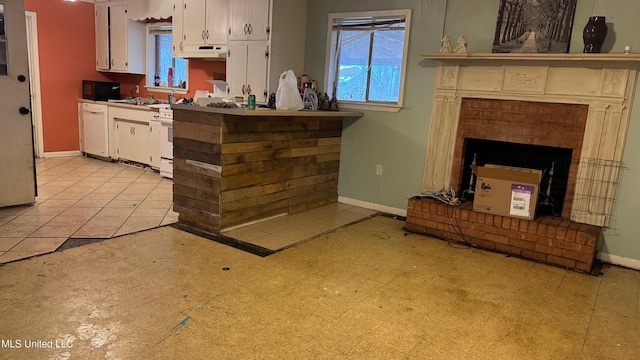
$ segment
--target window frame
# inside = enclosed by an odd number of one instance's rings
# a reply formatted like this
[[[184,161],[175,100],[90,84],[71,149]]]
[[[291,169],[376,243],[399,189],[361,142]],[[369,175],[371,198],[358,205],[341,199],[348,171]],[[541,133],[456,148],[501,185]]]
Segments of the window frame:
[[[150,91],[164,93],[171,93],[183,95],[188,93],[189,89],[189,59],[185,59],[187,64],[186,69],[186,88],[170,87],[166,87],[150,85],[153,81],[155,74],[155,63],[150,55],[153,49],[155,61],[155,43],[152,44],[151,38],[155,35],[151,34],[152,29],[169,26],[173,26],[171,22],[152,22],[146,24],[146,36],[145,40],[146,54],[147,60],[146,58],[145,90]]]
[[[411,9],[397,9],[395,10],[367,11],[336,13],[329,13],[327,25],[327,38],[324,82],[329,96],[332,97],[337,80],[337,61],[336,56],[337,40],[337,32],[333,32],[333,25],[336,19],[344,19],[368,17],[374,17],[405,16],[405,29],[400,80],[400,85],[397,103],[387,103],[367,101],[363,102],[357,102],[338,100],[339,107],[348,109],[381,111],[388,112],[399,112],[403,107],[405,82],[406,74],[411,20]],[[367,83],[367,92],[369,87],[369,83]],[[369,55],[371,56],[373,45]]]

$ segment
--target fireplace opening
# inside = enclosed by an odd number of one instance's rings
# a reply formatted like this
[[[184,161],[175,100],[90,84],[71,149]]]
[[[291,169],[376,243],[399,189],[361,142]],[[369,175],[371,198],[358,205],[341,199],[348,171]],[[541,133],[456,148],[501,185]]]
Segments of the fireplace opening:
[[[462,179],[459,191],[467,200],[472,200],[475,187],[475,177],[471,180],[471,166],[474,160],[477,166],[482,166],[490,164],[542,170],[543,176],[539,187],[540,191],[536,213],[542,215],[561,216],[566,195],[573,150],[569,148],[554,147],[498,141],[470,138],[464,138]]]

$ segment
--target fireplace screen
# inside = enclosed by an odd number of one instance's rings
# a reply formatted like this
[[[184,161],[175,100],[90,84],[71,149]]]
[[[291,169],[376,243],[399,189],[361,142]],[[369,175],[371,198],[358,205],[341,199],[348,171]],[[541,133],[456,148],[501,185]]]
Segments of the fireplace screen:
[[[573,149],[497,141],[468,138],[464,138],[464,145],[462,179],[459,193],[470,200],[474,197],[475,177],[471,177],[471,166],[474,161],[479,166],[490,164],[543,170],[543,176],[539,187],[540,193],[538,198],[537,213],[543,215],[561,216],[566,195],[572,158]]]

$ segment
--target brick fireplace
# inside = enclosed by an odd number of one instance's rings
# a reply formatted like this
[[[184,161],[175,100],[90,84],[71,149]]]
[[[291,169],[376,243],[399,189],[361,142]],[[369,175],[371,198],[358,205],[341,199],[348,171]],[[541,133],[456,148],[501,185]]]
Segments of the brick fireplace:
[[[451,182],[451,187],[460,193],[462,174],[465,161],[463,151],[465,139],[470,138],[524,144],[538,145],[571,149],[572,153],[568,175],[564,205],[562,209],[558,209],[558,213],[562,218],[569,219],[576,185],[577,175],[588,111],[588,106],[576,104],[566,104],[493,99],[462,98],[460,116],[453,156]],[[525,164],[521,167],[532,167]],[[484,161],[479,164],[484,166]]]
[[[455,241],[463,241],[484,248],[583,271],[590,271],[597,251],[597,240],[603,227],[610,226],[615,200],[612,184],[617,184],[636,78],[636,65],[640,57],[602,54],[430,54],[422,57],[438,60],[437,73],[424,168],[423,191],[460,190],[463,186],[462,175],[470,159],[465,159],[465,139],[484,139],[492,141],[567,149],[571,153],[565,182],[564,203],[555,216],[539,216],[531,221],[473,212],[470,201],[457,208],[427,198],[409,199],[406,230]]]

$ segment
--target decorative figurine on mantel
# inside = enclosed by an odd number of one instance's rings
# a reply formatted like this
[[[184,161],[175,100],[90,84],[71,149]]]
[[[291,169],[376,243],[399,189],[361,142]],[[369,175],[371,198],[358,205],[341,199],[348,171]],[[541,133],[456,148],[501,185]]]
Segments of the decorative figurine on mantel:
[[[445,34],[442,40],[442,46],[440,50],[438,51],[441,53],[451,53],[451,50],[449,36]]]
[[[454,50],[453,52],[455,53],[462,54],[466,54],[467,52],[466,46],[466,42],[465,38],[461,35],[460,35],[457,41],[457,45]]]

